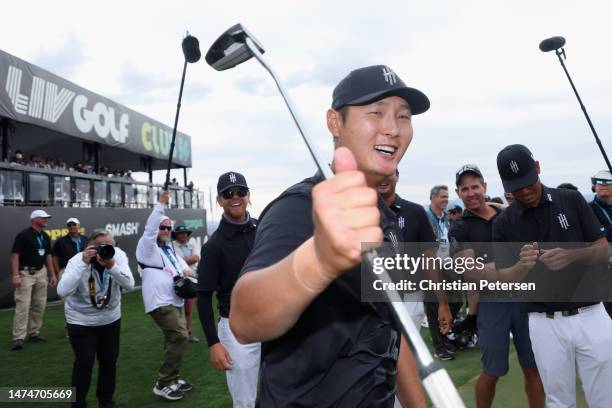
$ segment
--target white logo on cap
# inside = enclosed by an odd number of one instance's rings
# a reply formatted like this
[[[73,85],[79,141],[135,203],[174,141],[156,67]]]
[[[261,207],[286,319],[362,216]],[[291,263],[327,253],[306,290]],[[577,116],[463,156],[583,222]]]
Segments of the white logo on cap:
[[[236,181],[236,175],[234,173],[230,173],[229,176],[230,182],[235,183]]]
[[[511,169],[513,173],[518,174],[519,170],[519,169],[518,165],[516,161],[512,160],[509,164]]]
[[[393,85],[397,82],[396,75],[389,67],[386,66],[382,68],[384,78],[387,83],[392,86]]]
[[[565,214],[560,213],[557,217],[560,223],[561,229],[562,227],[565,231],[566,230],[569,228],[569,224],[567,218]]]

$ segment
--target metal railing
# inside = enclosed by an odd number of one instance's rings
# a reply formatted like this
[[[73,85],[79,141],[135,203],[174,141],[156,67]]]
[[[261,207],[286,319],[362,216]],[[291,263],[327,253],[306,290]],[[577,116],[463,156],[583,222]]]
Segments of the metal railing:
[[[97,208],[119,207],[124,208],[150,208],[156,201],[162,186],[118,177],[108,177],[71,171],[56,170],[4,163],[0,163],[0,205],[7,206],[51,206]],[[171,208],[205,208],[203,193],[199,191],[180,187],[171,186]]]

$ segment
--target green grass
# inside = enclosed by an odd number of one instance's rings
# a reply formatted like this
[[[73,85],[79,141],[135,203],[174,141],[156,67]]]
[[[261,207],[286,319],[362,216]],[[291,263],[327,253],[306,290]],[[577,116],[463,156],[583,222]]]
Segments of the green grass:
[[[49,305],[46,311],[42,333],[49,339],[47,343],[26,343],[23,350],[16,352],[10,351],[13,310],[0,310],[0,386],[37,387],[70,386],[73,354],[63,326],[63,308],[59,305]],[[118,361],[117,384],[114,400],[123,407],[168,407],[169,403],[154,395],[152,391],[163,350],[163,338],[161,332],[150,317],[145,315],[140,290],[124,295],[120,356]],[[181,373],[182,377],[194,384],[194,389],[176,406],[187,407],[231,407],[231,400],[228,393],[224,374],[212,369],[203,333],[197,317],[197,313],[194,309],[193,332],[200,339],[200,343],[190,344],[184,357]],[[474,407],[474,383],[480,371],[480,354],[477,348],[459,352],[455,360],[442,362],[468,407]],[[511,350],[509,375],[499,380],[494,407],[511,408],[528,407],[522,383],[522,374],[513,349]],[[88,397],[88,405],[96,408],[95,391],[97,368],[95,368]],[[5,404],[0,406],[14,407],[19,405],[30,406],[70,406],[66,404]],[[586,407],[583,395],[579,392],[578,407]],[[428,330],[422,330],[423,338],[430,345]]]
[[[117,373],[117,383],[115,395],[115,401],[123,407],[168,407],[168,402],[153,394],[152,390],[163,353],[163,336],[151,318],[145,314],[140,291],[123,295],[121,345]],[[25,342],[23,350],[15,352],[10,351],[13,310],[0,310],[0,362],[0,386],[70,386],[73,357],[73,353],[63,327],[63,308],[59,305],[49,305],[46,310],[42,332],[48,339],[47,343],[33,343]],[[190,343],[184,356],[181,372],[182,377],[194,384],[194,389],[178,404],[182,407],[231,407],[231,400],[228,393],[224,373],[213,370],[210,364],[208,350],[196,313],[193,322],[193,334],[200,339],[200,343]],[[97,369],[95,366],[92,381],[88,396],[88,406],[96,407],[95,390]],[[9,403],[7,407],[14,407],[20,404]],[[60,408],[69,404],[54,404]],[[34,404],[22,404],[33,408]]]

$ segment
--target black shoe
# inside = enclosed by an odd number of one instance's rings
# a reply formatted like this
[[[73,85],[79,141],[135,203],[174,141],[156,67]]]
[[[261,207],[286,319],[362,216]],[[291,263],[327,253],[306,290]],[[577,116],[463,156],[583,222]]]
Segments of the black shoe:
[[[14,340],[12,345],[11,350],[15,351],[23,349],[23,340],[17,339],[19,340]]]
[[[438,360],[447,361],[452,360],[455,358],[453,354],[449,353],[449,352],[445,347],[441,347],[435,351],[434,356],[434,357],[440,359]]]
[[[450,354],[454,355],[460,350],[454,343],[447,339],[443,339],[441,347],[447,350]]]
[[[184,393],[191,391],[193,389],[193,385],[188,383],[185,381],[181,379],[180,378],[177,382],[178,387],[179,391],[183,392]]]
[[[100,408],[119,408],[121,407],[114,402],[109,402],[111,403],[107,403],[101,404],[101,403],[97,406]]]
[[[47,340],[47,339],[39,334],[35,334],[37,335],[32,335],[28,337],[28,340],[32,342],[46,342]]]
[[[184,395],[178,388],[178,384],[173,384],[166,386],[162,386],[156,383],[153,389],[153,393],[159,396],[168,400],[174,401],[182,399]]]
[[[464,331],[473,331],[477,329],[477,315],[470,315],[468,314],[465,319],[453,327],[453,331],[456,333],[461,333]]]

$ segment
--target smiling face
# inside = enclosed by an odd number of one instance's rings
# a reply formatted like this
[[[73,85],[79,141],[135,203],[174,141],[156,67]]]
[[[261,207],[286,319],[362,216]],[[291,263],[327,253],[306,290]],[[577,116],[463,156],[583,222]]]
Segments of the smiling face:
[[[472,173],[461,175],[460,183],[457,187],[456,192],[463,202],[465,207],[466,208],[473,212],[479,210],[485,205],[486,183],[482,181],[480,177]]]
[[[231,188],[231,189],[218,195],[217,200],[218,204],[223,208],[225,216],[229,218],[231,221],[238,222],[242,222],[246,220],[247,206],[250,201],[250,191],[243,188]],[[247,193],[241,198],[240,196],[240,191]],[[225,198],[226,195],[230,198]]]
[[[349,106],[344,120],[340,112],[332,109],[328,110],[327,117],[328,127],[334,138],[336,148],[343,146],[349,148],[355,157],[359,171],[364,172],[369,186],[376,187],[388,177],[394,174],[398,165],[413,137],[413,133],[410,108],[405,100],[396,96],[390,96],[367,105],[357,106]]]

